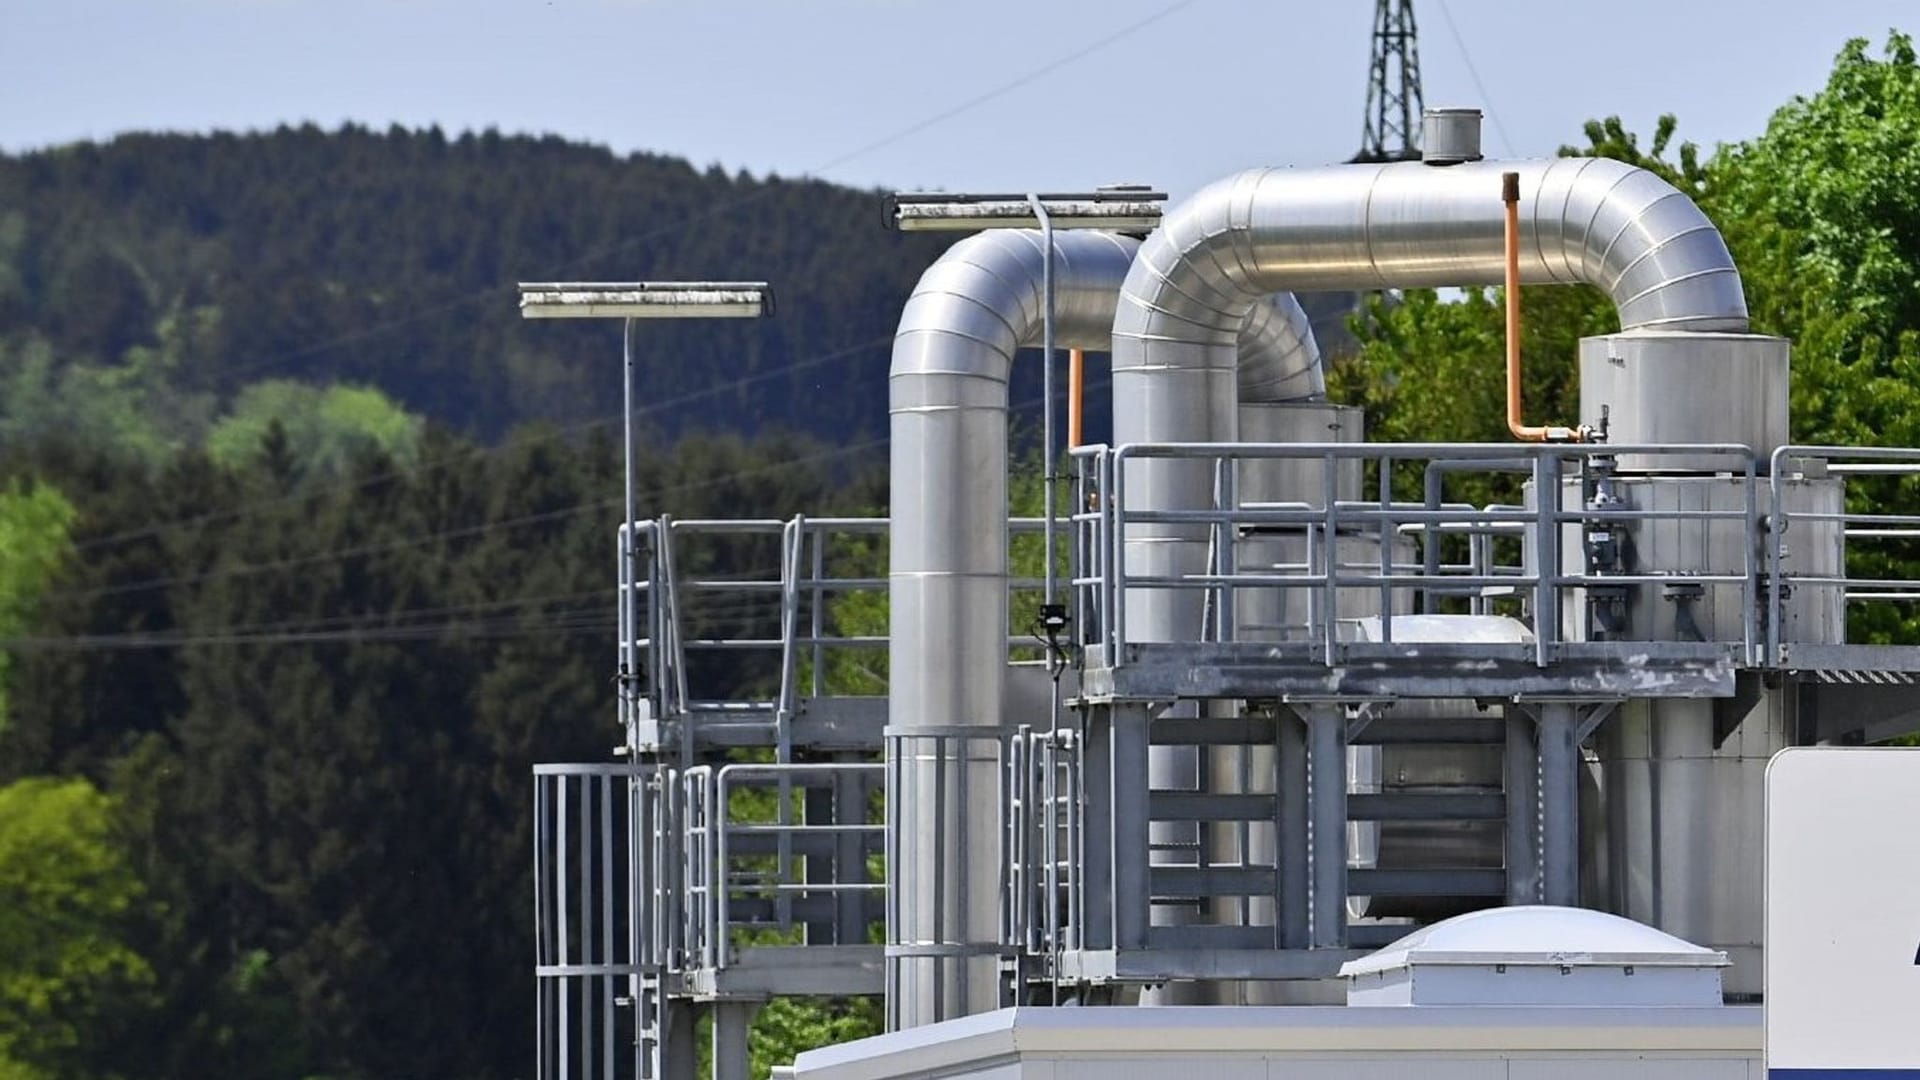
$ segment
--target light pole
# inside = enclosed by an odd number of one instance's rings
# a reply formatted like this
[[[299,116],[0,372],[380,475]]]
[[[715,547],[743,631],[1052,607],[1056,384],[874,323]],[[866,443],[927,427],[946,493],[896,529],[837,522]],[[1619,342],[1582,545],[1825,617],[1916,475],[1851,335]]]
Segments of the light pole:
[[[527,319],[620,319],[623,324],[623,393],[624,515],[620,544],[622,577],[619,610],[621,649],[619,681],[621,717],[629,755],[638,749],[638,724],[644,720],[637,692],[640,662],[634,592],[638,578],[636,530],[636,427],[634,421],[636,366],[633,343],[635,321],[643,319],[754,318],[772,314],[773,292],[766,282],[689,282],[563,283],[520,283],[520,312]]]

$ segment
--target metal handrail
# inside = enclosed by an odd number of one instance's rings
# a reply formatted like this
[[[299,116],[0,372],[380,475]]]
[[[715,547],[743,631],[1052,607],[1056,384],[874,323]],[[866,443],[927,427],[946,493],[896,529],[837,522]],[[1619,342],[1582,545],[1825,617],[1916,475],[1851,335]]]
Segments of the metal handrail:
[[[689,653],[718,651],[771,653],[777,663],[778,687],[764,706],[774,726],[779,760],[789,759],[790,728],[805,696],[825,693],[824,668],[829,649],[880,650],[890,643],[886,634],[846,634],[829,629],[827,607],[831,596],[887,590],[888,577],[829,573],[830,550],[837,542],[886,535],[891,525],[887,517],[797,517],[782,519],[678,519],[666,516],[620,529],[620,612],[622,670],[637,672],[625,681],[626,692],[640,698],[638,670],[644,669],[647,696],[658,719],[684,719],[715,704],[698,697],[689,686]],[[770,577],[683,576],[676,570],[682,540],[718,536],[765,536],[778,542],[778,567]],[[686,632],[689,604],[696,595],[725,595],[743,605],[764,598],[767,618],[767,632],[696,637]],[[1008,524],[1012,537],[1044,534],[1041,518],[1014,518]],[[1007,587],[1015,592],[1041,589],[1044,577],[1011,577]],[[1031,645],[1027,636],[1009,630],[1009,648]],[[630,724],[634,709],[624,707],[621,720]]]
[[[1685,575],[1691,583],[1740,585],[1745,599],[1741,647],[1751,660],[1761,649],[1759,578],[1763,559],[1757,461],[1749,447],[1727,444],[1309,444],[1185,444],[1086,446],[1073,451],[1079,506],[1071,518],[1084,546],[1103,554],[1072,580],[1084,606],[1092,608],[1109,665],[1125,663],[1128,592],[1140,589],[1201,589],[1211,612],[1230,605],[1233,591],[1247,586],[1308,589],[1308,624],[1326,664],[1338,658],[1337,613],[1341,590],[1372,587],[1381,591],[1381,635],[1391,641],[1394,590],[1436,587],[1453,592],[1491,588],[1521,592],[1531,597],[1536,662],[1545,666],[1562,645],[1559,613],[1564,592],[1573,588],[1667,582],[1674,576],[1561,570],[1561,530],[1568,525],[1681,520],[1743,522],[1751,542],[1743,547],[1742,566],[1722,573]],[[1735,510],[1642,510],[1564,505],[1568,464],[1589,457],[1683,455],[1692,460],[1717,457],[1743,486],[1745,505]],[[1129,460],[1175,458],[1211,461],[1218,475],[1242,460],[1302,460],[1322,463],[1325,486],[1318,504],[1237,504],[1217,497],[1209,508],[1144,510],[1128,506],[1125,479]],[[1478,462],[1510,472],[1521,459],[1529,463],[1536,495],[1532,508],[1440,506],[1392,500],[1389,481],[1395,467],[1425,460],[1443,460],[1455,471]],[[1428,530],[1527,536],[1531,541],[1533,567],[1493,566],[1490,544],[1472,549],[1466,574],[1429,565],[1416,568],[1394,561],[1388,538]],[[1126,534],[1135,525],[1184,525],[1210,538],[1207,571],[1169,576],[1128,573],[1125,560]],[[1306,567],[1267,568],[1254,573],[1217,566],[1216,539],[1223,531],[1265,526],[1299,528],[1307,541]],[[1340,499],[1336,487],[1336,463],[1355,460],[1377,464],[1382,491],[1376,500]],[[1340,559],[1333,538],[1362,531],[1377,532],[1383,541],[1377,564],[1353,564]]]
[[[1769,529],[1766,556],[1768,626],[1765,647],[1769,663],[1786,662],[1781,634],[1791,585],[1838,587],[1845,602],[1907,602],[1920,600],[1920,580],[1851,577],[1843,566],[1839,575],[1790,572],[1786,564],[1788,545],[1794,521],[1821,522],[1839,526],[1843,540],[1910,539],[1920,535],[1920,515],[1805,511],[1792,511],[1786,501],[1787,484],[1806,475],[1857,476],[1920,476],[1920,449],[1791,444],[1777,448],[1769,459]],[[1814,470],[1790,470],[1789,463],[1796,459],[1818,463]]]
[[[805,836],[884,836],[884,823],[813,823],[784,820],[737,822],[732,819],[733,796],[743,787],[772,787],[784,793],[811,780],[852,775],[883,777],[885,766],[880,763],[739,763],[720,766],[701,765],[684,771],[683,794],[686,809],[679,843],[688,872],[684,885],[687,952],[701,967],[717,969],[732,964],[733,900],[735,894],[758,894],[778,900],[799,895],[857,892],[885,894],[885,880],[802,882],[787,877],[794,862],[789,845],[777,858],[773,878],[762,881],[746,881],[731,873],[734,837],[771,835],[789,841]]]

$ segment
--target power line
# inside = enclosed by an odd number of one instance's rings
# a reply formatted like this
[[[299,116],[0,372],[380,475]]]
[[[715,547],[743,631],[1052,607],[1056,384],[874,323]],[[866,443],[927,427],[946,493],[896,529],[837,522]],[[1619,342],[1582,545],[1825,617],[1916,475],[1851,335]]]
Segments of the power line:
[[[43,600],[79,601],[256,574],[421,546],[432,541],[462,539],[501,529],[515,528],[559,520],[593,510],[619,506],[624,499],[618,496],[572,504],[545,512],[514,518],[478,523],[469,526],[383,542],[324,551],[296,557],[216,569],[193,575],[176,575],[87,590],[71,590],[48,593]],[[863,452],[885,444],[889,440],[881,438],[710,477],[700,481],[654,489],[643,493],[648,498],[711,488],[723,482]]]
[[[612,615],[603,611],[598,614],[583,612],[566,617],[576,622],[532,623],[523,620],[504,627],[499,619],[484,622],[460,621],[403,626],[331,627],[327,625],[349,616],[326,617],[307,627],[280,629],[278,624],[241,625],[168,636],[171,632],[52,636],[25,636],[0,640],[0,648],[98,650],[227,645],[286,645],[426,640],[459,629],[463,636],[520,637],[540,633],[576,634],[585,632],[610,633],[615,629]],[[704,481],[650,492],[649,497],[673,491],[709,487],[717,482],[871,449],[891,442],[883,438],[754,469],[740,470]],[[236,576],[285,568],[284,562],[232,568],[232,575],[216,572],[196,578],[154,579],[87,593],[49,594],[46,598],[80,599],[116,591],[134,591],[205,580],[212,576]],[[749,618],[761,614],[744,610],[748,605],[770,607],[775,597],[706,595],[717,607],[689,613],[704,619]],[[614,498],[563,508],[536,517],[560,517],[622,501]],[[385,546],[402,549],[449,535],[435,534]],[[302,562],[353,557],[345,551],[320,552]],[[1009,406],[1018,411],[1041,403],[1037,396]],[[1088,381],[1086,390],[1096,390],[1110,384],[1109,378]],[[508,526],[507,521],[478,525],[462,532]],[[537,597],[522,603],[563,602],[559,597]],[[495,603],[507,607],[513,600],[472,604],[476,611]],[[575,623],[590,616],[600,621],[592,626]],[[458,610],[467,605],[448,605],[447,610]]]
[[[986,92],[977,95],[921,121],[914,123],[810,170],[810,174],[817,174],[904,139],[1041,79],[1063,66],[1085,58],[1197,2],[1197,0],[1176,0],[1176,2],[1073,51],[1058,57]]]
[[[1513,144],[1492,104],[1491,99],[1478,73],[1466,44],[1452,16],[1445,0],[1438,0],[1442,14],[1481,102],[1482,108],[1493,123],[1508,158],[1515,156]]]
[[[1064,65],[1083,59],[1197,2],[1193,0],[1178,0],[1150,15],[923,120],[908,125],[808,170],[808,176],[824,172],[911,136],[1032,83]],[[310,498],[330,489],[363,487],[402,474],[430,471],[454,462],[450,457],[435,462],[397,469],[344,484],[261,502],[256,509],[236,508],[89,539],[76,545],[76,550],[85,551],[155,535],[159,532],[241,517],[269,507]],[[423,319],[450,312],[512,288],[501,286],[489,288],[324,342],[246,367],[228,369],[227,375],[245,374],[371,338]],[[739,208],[771,194],[770,186],[760,191],[728,201],[703,212],[587,254],[562,265],[571,268],[615,254],[699,222]],[[883,338],[833,353],[647,407],[647,412],[658,411],[842,357],[887,339]],[[590,420],[555,431],[554,435],[611,424],[619,419],[618,415]],[[512,445],[505,444],[480,451],[491,454]]]

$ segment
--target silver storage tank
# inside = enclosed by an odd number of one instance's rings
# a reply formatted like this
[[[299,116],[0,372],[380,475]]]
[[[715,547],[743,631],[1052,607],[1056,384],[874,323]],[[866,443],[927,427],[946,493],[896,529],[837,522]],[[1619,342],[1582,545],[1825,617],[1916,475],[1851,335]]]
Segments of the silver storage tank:
[[[1761,990],[1763,792],[1764,770],[1773,753],[1793,743],[1796,727],[1791,693],[1743,674],[1735,700],[1639,699],[1627,701],[1595,733],[1582,787],[1582,835],[1583,894],[1595,905],[1729,954],[1727,993],[1753,996]],[[1741,584],[1689,582],[1700,575],[1741,575],[1750,556],[1763,571],[1764,545],[1747,525],[1745,478],[1725,475],[1620,475],[1612,483],[1622,509],[1662,512],[1703,510],[1736,514],[1730,519],[1661,519],[1634,521],[1622,528],[1623,572],[1670,579],[1622,586],[1627,600],[1612,640],[1657,642],[1706,641],[1737,643],[1765,634],[1761,616],[1747,619],[1747,597]],[[1780,628],[1784,641],[1839,642],[1845,639],[1845,597],[1838,586],[1798,586],[1786,600]],[[1839,523],[1799,520],[1782,562],[1786,573],[1839,576],[1845,545]],[[1841,512],[1845,493],[1839,480],[1790,476],[1779,479],[1783,505],[1795,514]],[[1575,642],[1593,637],[1585,590],[1575,589],[1563,601],[1562,636]],[[1581,525],[1570,523],[1560,538],[1565,573],[1586,573]],[[1563,508],[1581,507],[1581,484],[1571,476],[1562,482]],[[1755,494],[1764,513],[1769,495],[1764,486]]]
[[[1639,331],[1583,338],[1578,347],[1582,422],[1595,426],[1605,414],[1613,444],[1744,444],[1757,454],[1763,471],[1770,452],[1789,441],[1788,397],[1789,341],[1761,335],[1723,333]],[[1627,455],[1619,462],[1622,470],[1719,471],[1729,468],[1725,458]]]

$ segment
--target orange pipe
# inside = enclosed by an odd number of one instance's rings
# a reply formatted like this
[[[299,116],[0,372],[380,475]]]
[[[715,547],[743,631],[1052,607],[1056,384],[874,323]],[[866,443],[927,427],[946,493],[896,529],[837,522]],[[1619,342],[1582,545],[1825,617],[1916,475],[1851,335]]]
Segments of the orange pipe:
[[[1069,350],[1069,388],[1068,443],[1070,449],[1083,445],[1084,379],[1084,352],[1078,348]]]
[[[1513,437],[1525,441],[1581,441],[1585,432],[1560,426],[1530,426],[1523,422],[1522,389],[1520,279],[1519,270],[1519,174],[1512,172],[1502,174],[1503,198],[1505,209],[1505,280],[1506,394],[1507,425]]]

